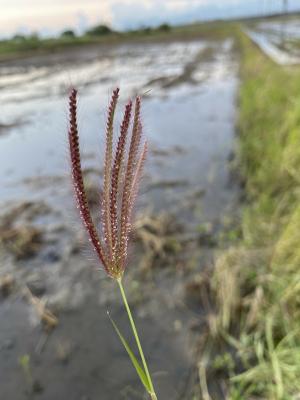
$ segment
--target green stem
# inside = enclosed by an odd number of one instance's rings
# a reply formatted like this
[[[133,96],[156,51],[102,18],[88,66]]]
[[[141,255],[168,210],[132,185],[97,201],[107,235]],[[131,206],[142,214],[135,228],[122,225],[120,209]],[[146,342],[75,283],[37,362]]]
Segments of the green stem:
[[[132,315],[126,296],[122,283],[121,278],[116,281],[118,282],[122,297],[129,319],[131,326],[137,345],[143,365],[149,384],[151,391],[149,393],[151,397],[151,400],[157,400],[153,385],[149,371],[143,351],[138,334]]]

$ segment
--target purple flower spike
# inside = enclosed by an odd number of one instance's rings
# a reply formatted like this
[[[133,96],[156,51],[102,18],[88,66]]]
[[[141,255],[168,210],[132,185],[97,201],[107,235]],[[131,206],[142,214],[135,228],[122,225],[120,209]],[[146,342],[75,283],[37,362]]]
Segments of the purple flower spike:
[[[131,101],[126,105],[123,120],[120,128],[120,132],[115,150],[113,144],[114,129],[113,125],[115,112],[119,95],[119,89],[114,90],[109,107],[106,128],[106,140],[104,166],[103,194],[101,202],[101,228],[97,230],[92,219],[84,186],[80,155],[79,140],[77,121],[77,91],[72,89],[69,96],[69,141],[73,183],[79,211],[90,240],[100,261],[108,275],[115,279],[121,279],[126,265],[129,238],[132,228],[132,213],[147,152],[147,142],[142,143],[142,126],[140,118],[141,100],[138,96],[135,101],[133,122],[130,136],[129,132],[133,106]],[[99,232],[103,232],[103,238],[100,238]]]

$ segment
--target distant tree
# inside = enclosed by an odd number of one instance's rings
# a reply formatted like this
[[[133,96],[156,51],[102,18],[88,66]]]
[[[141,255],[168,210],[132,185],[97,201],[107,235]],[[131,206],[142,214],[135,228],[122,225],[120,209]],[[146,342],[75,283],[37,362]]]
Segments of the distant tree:
[[[153,29],[151,27],[145,26],[146,27],[142,27],[141,30],[142,33],[149,34],[151,33]]]
[[[97,25],[86,32],[87,35],[94,36],[98,36],[107,35],[113,33],[113,31],[108,26],[104,25]]]
[[[21,34],[15,34],[12,38],[12,40],[19,42],[22,42],[26,40],[26,36],[25,36]]]
[[[160,27],[159,25],[157,29],[160,31],[167,32],[171,30],[171,26],[169,24],[165,23],[161,24]]]
[[[38,41],[40,40],[39,36],[37,32],[34,32],[32,33],[28,36],[25,38],[31,41]]]
[[[73,30],[69,29],[67,30],[66,30],[61,33],[61,37],[66,38],[75,38],[76,36],[75,32]]]

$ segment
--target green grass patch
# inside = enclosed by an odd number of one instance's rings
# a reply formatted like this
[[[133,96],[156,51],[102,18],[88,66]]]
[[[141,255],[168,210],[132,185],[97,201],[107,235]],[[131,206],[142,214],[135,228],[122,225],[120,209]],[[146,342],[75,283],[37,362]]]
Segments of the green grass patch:
[[[224,366],[222,378],[226,384],[228,400],[251,399],[289,400],[298,398],[300,391],[300,67],[282,67],[275,64],[263,54],[245,35],[241,34],[239,40],[241,59],[240,75],[241,79],[239,102],[239,168],[244,179],[247,199],[244,206],[241,224],[242,238],[229,250],[218,259],[212,281],[212,288],[217,306],[216,321],[209,337],[216,343],[221,354],[229,351],[235,361],[235,368]]]

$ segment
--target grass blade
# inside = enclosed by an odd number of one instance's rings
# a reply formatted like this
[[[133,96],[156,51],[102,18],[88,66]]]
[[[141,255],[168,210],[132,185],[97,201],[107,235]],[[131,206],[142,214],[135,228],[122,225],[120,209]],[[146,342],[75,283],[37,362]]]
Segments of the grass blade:
[[[131,349],[129,345],[125,339],[122,335],[116,324],[109,314],[109,312],[107,312],[109,318],[116,332],[120,339],[130,358],[134,367],[135,367],[137,373],[142,383],[148,392],[151,392],[151,388],[148,379],[144,370],[141,366]]]

